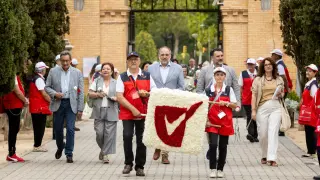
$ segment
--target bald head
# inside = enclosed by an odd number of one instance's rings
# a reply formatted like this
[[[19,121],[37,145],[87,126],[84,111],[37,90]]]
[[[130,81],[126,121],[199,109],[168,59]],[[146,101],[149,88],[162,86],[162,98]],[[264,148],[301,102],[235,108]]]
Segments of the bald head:
[[[167,65],[169,62],[171,58],[171,52],[170,48],[169,48],[165,46],[163,48],[162,46],[159,50],[158,55],[160,62],[162,66],[167,66]]]

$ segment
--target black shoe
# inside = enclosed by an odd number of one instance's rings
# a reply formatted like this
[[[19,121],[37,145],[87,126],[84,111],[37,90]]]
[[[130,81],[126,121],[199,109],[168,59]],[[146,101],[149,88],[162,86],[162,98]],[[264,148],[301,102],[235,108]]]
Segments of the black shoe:
[[[56,151],[55,156],[56,159],[60,159],[62,155],[63,150],[65,146],[65,143],[63,143],[63,149],[59,149]]]
[[[74,127],[74,131],[80,131],[80,128],[76,127]]]
[[[136,171],[136,176],[145,176],[144,170],[139,168],[137,168]]]
[[[73,163],[73,158],[74,157],[70,156],[65,157],[67,158],[66,162],[69,163]]]
[[[280,131],[279,132],[279,136],[285,136],[285,133]]]
[[[132,165],[125,165],[124,170],[123,168],[122,174],[129,174],[132,170]]]
[[[251,135],[249,133],[246,137],[251,143],[255,142],[255,138]]]
[[[320,180],[320,175],[316,176],[314,176],[313,179],[316,180]]]
[[[259,142],[259,139],[258,138],[254,138],[254,142]]]

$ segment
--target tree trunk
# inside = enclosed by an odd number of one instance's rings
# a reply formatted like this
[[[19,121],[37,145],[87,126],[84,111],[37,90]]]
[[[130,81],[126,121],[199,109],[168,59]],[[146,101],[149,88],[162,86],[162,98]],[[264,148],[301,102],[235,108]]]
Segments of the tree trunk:
[[[177,58],[176,57],[178,53],[179,47],[179,35],[177,34],[174,35],[175,40],[174,49],[173,58]]]

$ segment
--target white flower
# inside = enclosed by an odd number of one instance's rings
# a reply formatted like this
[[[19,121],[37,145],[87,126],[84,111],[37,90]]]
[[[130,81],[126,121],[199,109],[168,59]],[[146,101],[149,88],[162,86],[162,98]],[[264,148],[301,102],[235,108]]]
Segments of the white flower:
[[[74,86],[74,90],[78,91],[76,90],[78,89],[77,86]]]

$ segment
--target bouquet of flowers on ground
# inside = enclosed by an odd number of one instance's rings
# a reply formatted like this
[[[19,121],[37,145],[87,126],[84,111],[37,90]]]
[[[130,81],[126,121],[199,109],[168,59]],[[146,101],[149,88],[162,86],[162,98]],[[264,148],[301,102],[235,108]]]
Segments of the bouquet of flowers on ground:
[[[294,91],[290,92],[285,100],[285,104],[286,104],[288,110],[296,111],[299,107],[300,98],[299,97],[296,93],[297,92]]]

